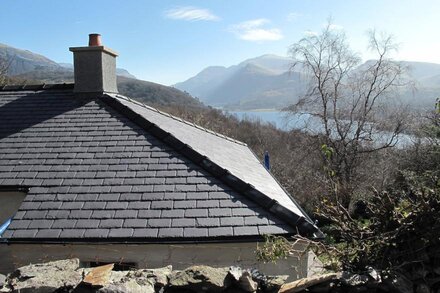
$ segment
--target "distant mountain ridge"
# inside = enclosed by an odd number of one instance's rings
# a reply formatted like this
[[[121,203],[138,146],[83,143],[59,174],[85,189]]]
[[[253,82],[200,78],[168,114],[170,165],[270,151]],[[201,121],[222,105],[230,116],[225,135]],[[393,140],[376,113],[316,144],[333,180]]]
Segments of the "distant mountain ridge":
[[[11,62],[8,72],[9,76],[21,82],[32,83],[53,83],[74,82],[73,65],[68,63],[57,63],[44,56],[32,52],[27,50],[18,49],[4,44],[0,44],[0,59],[4,59]],[[118,68],[117,75],[118,88],[120,93],[136,99],[140,101],[154,105],[176,105],[188,107],[205,107],[201,102],[195,99],[190,95],[175,88],[137,79],[131,74],[127,70]]]
[[[280,56],[267,54],[262,56],[246,60],[238,64],[229,67],[215,66],[207,67],[198,74],[185,81],[173,85],[177,88],[188,92],[205,103],[212,106],[234,110],[269,109],[281,109],[297,101],[298,97],[307,89],[307,77],[301,68],[292,68],[292,59]],[[432,106],[436,97],[440,96],[440,64],[420,62],[400,61],[410,69],[409,73],[416,85],[416,90],[408,89],[401,93],[402,100],[416,106]]]
[[[136,76],[135,76],[130,73],[125,69],[120,68],[116,68],[116,74],[119,76],[130,78],[137,79]],[[58,63],[61,67],[65,68],[71,71],[73,71],[74,68],[72,63]]]
[[[69,63],[58,63],[42,55],[26,50],[15,48],[11,46],[4,44],[0,43],[0,58],[12,61],[8,70],[8,75],[12,75],[11,76],[23,74],[38,70],[55,71],[61,71],[65,70],[69,71],[73,71],[73,64]],[[125,69],[117,68],[117,75],[132,78],[137,78],[131,74]]]

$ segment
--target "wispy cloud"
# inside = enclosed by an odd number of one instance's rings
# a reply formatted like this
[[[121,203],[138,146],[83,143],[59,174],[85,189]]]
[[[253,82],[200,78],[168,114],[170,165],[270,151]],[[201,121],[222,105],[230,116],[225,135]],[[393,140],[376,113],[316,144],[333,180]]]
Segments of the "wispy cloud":
[[[303,34],[308,37],[310,37],[317,36],[318,34],[317,32],[309,30],[305,31],[304,30]]]
[[[219,21],[220,17],[217,16],[207,9],[200,8],[189,6],[183,7],[177,7],[172,9],[166,10],[164,14],[166,18],[189,21]]]
[[[297,20],[303,16],[301,13],[293,12],[292,12],[287,15],[287,21],[292,22]]]
[[[265,26],[271,22],[267,19],[262,18],[246,21],[230,26],[229,29],[232,32],[240,39],[250,41],[274,41],[282,39],[283,37],[281,30],[274,28],[266,28]]]

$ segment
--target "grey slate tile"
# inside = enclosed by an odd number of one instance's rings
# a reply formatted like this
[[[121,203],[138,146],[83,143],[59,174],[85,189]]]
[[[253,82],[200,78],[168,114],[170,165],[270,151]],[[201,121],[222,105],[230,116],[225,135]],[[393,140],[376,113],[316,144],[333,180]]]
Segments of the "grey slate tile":
[[[161,201],[153,201],[151,204],[151,209],[172,209],[173,207],[173,201],[167,200],[168,201],[165,200]]]
[[[37,229],[28,229],[24,230],[20,229],[22,230],[15,230],[13,233],[13,237],[16,238],[34,238],[35,236],[39,230]],[[8,230],[5,231],[8,232]]]
[[[220,226],[220,222],[218,218],[198,218],[196,219],[197,227],[218,227]]]
[[[209,216],[212,217],[230,217],[232,214],[231,208],[212,208],[210,209],[209,210]],[[234,208],[233,210],[235,210]],[[234,215],[235,217],[235,214]]]
[[[178,201],[174,201],[174,208],[179,209],[195,209],[196,207],[196,201],[194,200],[176,200]]]
[[[236,208],[232,209],[232,214],[235,216],[254,216],[256,214],[253,210],[246,208]]]
[[[133,201],[129,202],[128,208],[133,210],[137,210],[141,209],[146,210],[144,209],[149,209],[151,205],[151,202],[147,201]]]
[[[52,225],[54,221],[53,220],[49,220],[44,219],[40,220],[32,220],[29,226],[30,229],[46,229],[51,228]]]
[[[114,217],[115,211],[113,210],[93,210],[91,217],[91,218],[98,219],[110,219]]]
[[[215,208],[219,207],[219,201],[217,200],[200,200],[202,201],[197,201],[197,208]]]
[[[160,228],[159,230],[158,237],[183,237],[183,228]]]
[[[125,221],[124,219],[123,227],[134,228],[146,228],[147,226],[147,220],[145,219],[126,219]]]
[[[113,237],[117,238],[124,237],[131,237],[133,234],[134,230],[131,228],[112,228],[114,229],[110,229],[110,232],[108,237]]]
[[[258,235],[258,227],[254,226],[243,226],[239,227],[235,227],[233,228],[234,232],[234,235],[240,236],[245,235]]]
[[[100,220],[92,219],[79,219],[78,221],[77,219],[76,225],[75,223],[76,228],[97,228],[100,222]]]
[[[73,211],[65,210],[51,210],[47,212],[46,218],[49,219],[64,219],[68,218]]]
[[[190,200],[190,199],[201,200],[207,200],[209,198],[208,193],[209,192],[189,192],[188,194],[187,192],[186,198]]]
[[[243,223],[247,226],[262,225],[268,225],[268,219],[265,217],[249,216],[244,218],[245,222]]]
[[[223,226],[243,226],[244,224],[244,218],[242,217],[222,217],[224,218],[220,218],[220,225]]]
[[[148,226],[151,227],[155,228],[158,227],[170,227],[171,223],[171,219],[149,219],[148,222]]]
[[[155,238],[159,235],[158,234],[159,229],[155,228],[155,229],[150,228],[146,229],[139,228],[135,228],[133,233],[133,237],[146,238]]]
[[[53,221],[52,228],[62,228],[60,229],[74,228],[76,225],[76,220],[68,219],[58,219]]]
[[[58,238],[62,230],[60,229],[40,229],[35,236],[35,237],[40,238]]]
[[[176,218],[177,219],[172,219],[171,227],[195,227],[196,225],[196,220],[194,219]]]
[[[84,229],[63,229],[59,237],[62,238],[73,238],[71,239],[78,238],[82,238],[84,235],[86,230]]]
[[[122,219],[105,219],[101,220],[98,226],[100,228],[118,228],[122,227],[123,221]]]
[[[160,218],[162,210],[140,210],[138,213],[138,218],[145,219],[143,218],[147,219]]]
[[[164,197],[165,200],[184,200],[186,197],[186,193],[182,192],[165,192]]]
[[[87,229],[85,232],[84,237],[89,238],[108,238],[108,237],[110,230],[108,229]]]
[[[82,208],[84,210],[101,210],[105,208],[107,203],[103,201],[96,201],[98,202],[91,201],[87,201],[89,202],[85,202]]]
[[[208,236],[216,237],[221,236],[233,236],[233,231],[232,227],[219,227],[217,228],[209,228],[208,231]]]
[[[208,210],[206,209],[187,209],[185,212],[185,217],[208,217]]]
[[[119,200],[124,201],[140,201],[142,197],[142,194],[140,193],[123,193],[125,194],[121,194]]]
[[[70,211],[70,218],[75,219],[87,219],[91,217],[93,211],[91,210],[74,210]]]
[[[206,228],[184,228],[184,237],[190,237],[188,238],[195,237],[208,237],[208,229]]]
[[[84,202],[63,202],[60,208],[60,209],[73,210],[77,210],[82,208],[84,204]]]
[[[171,210],[163,210],[161,216],[163,218],[184,218],[185,209],[173,209]]]
[[[109,209],[122,210],[126,209],[128,206],[129,202],[119,201],[110,201],[106,203],[105,207],[105,209]],[[105,205],[105,202],[103,202],[104,203]]]
[[[28,228],[31,222],[30,220],[16,220],[12,221],[8,228],[11,229],[24,229]]]
[[[137,218],[138,211],[136,210],[117,210],[114,217],[117,218],[124,219]]]

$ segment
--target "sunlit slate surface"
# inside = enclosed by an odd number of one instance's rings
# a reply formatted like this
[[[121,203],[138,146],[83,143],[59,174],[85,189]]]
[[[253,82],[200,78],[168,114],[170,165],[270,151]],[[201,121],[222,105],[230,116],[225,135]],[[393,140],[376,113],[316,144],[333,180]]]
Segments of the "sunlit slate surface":
[[[0,188],[10,186],[29,186],[29,192],[2,238],[11,240],[29,240],[42,241],[50,239],[69,240],[102,239],[128,241],[167,239],[209,239],[225,237],[242,237],[275,234],[295,233],[295,228],[243,195],[234,191],[172,148],[135,124],[130,119],[106,105],[99,98],[93,99],[74,96],[71,91],[48,90],[44,91],[0,91]],[[273,179],[256,168],[263,169],[251,152],[244,146],[207,133],[163,115],[143,108],[139,108],[159,125],[183,137],[200,151],[208,151],[202,143],[209,143],[213,148],[226,147],[224,154],[217,151],[207,155],[218,161],[227,161],[240,158],[239,162],[248,165],[247,173],[255,172],[258,183]],[[226,166],[237,173],[246,171],[230,162],[225,162]],[[279,197],[280,186],[264,189]],[[128,105],[138,110],[136,105],[120,100]],[[235,151],[241,153],[238,157],[234,156]]]
[[[162,128],[210,159],[217,164],[228,170],[233,174],[244,181],[250,183],[258,190],[276,200],[282,205],[289,209],[299,216],[305,216],[303,213],[278,183],[259,161],[252,151],[243,143],[222,137],[215,133],[210,132],[204,129],[200,129],[173,117],[167,116],[152,109],[132,102],[119,95],[112,95],[116,98],[123,104],[140,114],[148,120]]]

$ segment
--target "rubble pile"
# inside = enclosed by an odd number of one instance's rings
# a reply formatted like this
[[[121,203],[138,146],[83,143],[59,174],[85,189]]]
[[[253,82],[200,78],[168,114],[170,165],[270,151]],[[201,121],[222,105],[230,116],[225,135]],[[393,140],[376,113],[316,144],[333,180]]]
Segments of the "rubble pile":
[[[221,292],[232,293],[273,293],[304,293],[308,292],[317,293],[369,292],[384,293],[440,293],[440,275],[435,278],[420,271],[414,271],[412,275],[395,274],[384,277],[372,268],[366,274],[355,274],[346,272],[321,274],[287,283],[288,276],[269,276],[262,274],[256,270],[244,269],[239,267],[217,268],[200,265],[191,266],[183,270],[173,270],[171,266],[155,269],[136,269],[125,271],[114,270],[114,263],[91,268],[82,268],[78,259],[68,259],[39,264],[33,264],[19,268],[6,276],[0,274],[0,293],[20,292],[25,293],[29,292],[46,293],[52,292],[59,293],[63,292],[86,293],[98,292],[103,293],[121,293],[125,292],[134,293],[203,293],[208,292],[217,293]]]
[[[55,292],[69,292],[82,293],[97,292],[104,293],[129,292],[133,293],[178,292],[198,293],[209,292],[244,292],[277,292],[289,276],[266,276],[255,270],[244,270],[238,267],[220,268],[215,268],[207,266],[192,266],[182,271],[172,270],[172,266],[156,269],[137,269],[126,271],[115,271],[113,264],[110,264],[92,268],[81,268],[79,259],[69,259],[40,264],[33,264],[19,268],[6,276],[0,275],[0,292],[19,292],[23,293],[30,292],[44,293]]]

